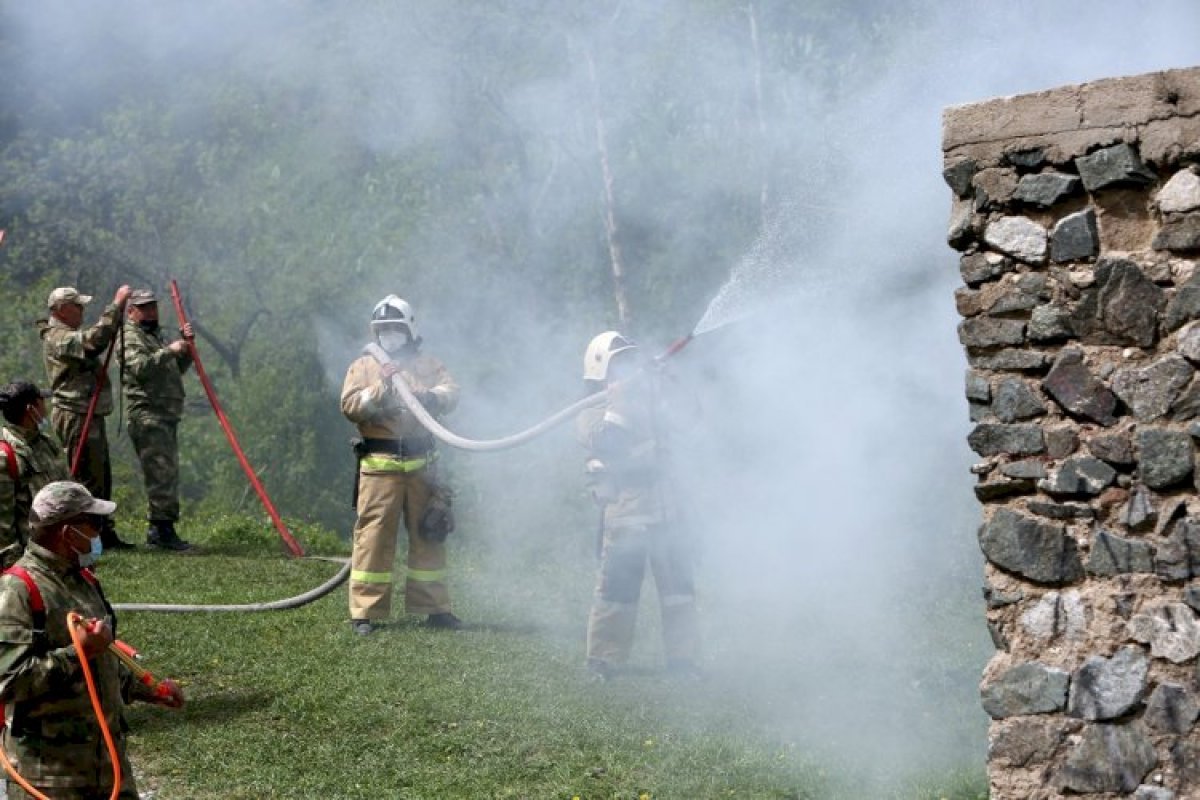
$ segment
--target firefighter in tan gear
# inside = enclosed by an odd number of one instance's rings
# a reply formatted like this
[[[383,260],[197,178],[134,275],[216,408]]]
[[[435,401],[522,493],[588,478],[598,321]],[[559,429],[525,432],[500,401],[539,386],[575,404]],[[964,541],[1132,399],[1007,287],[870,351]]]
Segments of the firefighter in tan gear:
[[[697,661],[699,641],[691,552],[670,499],[664,475],[661,417],[656,375],[645,369],[638,347],[617,332],[610,330],[593,338],[585,354],[584,379],[590,390],[609,389],[607,403],[583,411],[576,422],[579,439],[589,453],[586,469],[594,499],[603,510],[600,564],[587,630],[587,666],[596,680],[607,680],[627,660],[632,644],[641,587],[647,561],[653,574],[661,610],[662,632],[669,673],[692,677],[699,676]]]
[[[422,404],[436,418],[456,407],[459,387],[440,361],[421,352],[422,342],[410,304],[394,295],[388,295],[373,308],[371,327],[377,347],[369,347],[348,369],[341,395],[341,411],[357,427],[361,439],[356,448],[359,458],[356,492],[357,519],[354,531],[348,607],[354,632],[364,636],[390,616],[394,565],[399,527],[403,524],[408,540],[405,586],[405,611],[428,616],[427,623],[434,628],[457,629],[463,624],[452,612],[445,580],[446,565],[445,538],[451,527],[448,490],[438,482],[435,441],[403,403],[391,380],[398,375]]]

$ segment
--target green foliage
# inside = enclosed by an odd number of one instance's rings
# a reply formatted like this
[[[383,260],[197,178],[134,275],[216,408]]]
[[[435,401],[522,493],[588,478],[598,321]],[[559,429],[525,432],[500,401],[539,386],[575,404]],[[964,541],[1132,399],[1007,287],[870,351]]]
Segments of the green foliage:
[[[318,328],[354,341],[362,335],[363,311],[379,294],[399,288],[442,324],[441,335],[459,343],[454,370],[464,384],[480,386],[519,370],[551,341],[573,355],[593,332],[614,323],[595,121],[606,125],[636,336],[666,342],[690,329],[760,225],[759,187],[769,174],[777,187],[812,183],[814,166],[771,143],[813,136],[793,127],[812,101],[793,89],[810,84],[813,96],[871,82],[873,65],[886,63],[889,37],[901,36],[917,18],[882,4],[713,2],[660,9],[555,6],[538,3],[435,6],[364,3],[354,15],[322,3],[262,4],[264,49],[192,41],[177,61],[108,40],[71,40],[79,47],[114,48],[106,57],[60,53],[65,73],[53,73],[23,35],[0,38],[8,111],[0,128],[0,226],[9,232],[0,259],[6,307],[0,365],[6,375],[41,374],[31,323],[48,288],[72,283],[104,299],[121,283],[152,286],[165,294],[168,279],[177,278],[200,334],[201,353],[252,462],[280,507],[344,529],[349,464],[335,381],[350,352],[319,358]],[[244,480],[192,383],[188,417],[181,428],[185,501],[199,510],[237,507]],[[495,313],[496,304],[523,311],[531,334],[515,339],[511,315]],[[435,109],[414,120],[408,99],[435,91]],[[29,32],[17,4],[0,6],[7,29]],[[753,98],[749,65],[759,63],[765,92],[761,108]],[[760,47],[751,49],[750,12],[756,18]]]

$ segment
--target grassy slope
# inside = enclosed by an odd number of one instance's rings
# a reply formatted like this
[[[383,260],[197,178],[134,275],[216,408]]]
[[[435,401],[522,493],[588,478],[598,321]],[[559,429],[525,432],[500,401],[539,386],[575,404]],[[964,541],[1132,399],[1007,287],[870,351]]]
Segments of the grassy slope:
[[[649,658],[620,682],[592,685],[579,670],[583,616],[571,624],[551,619],[532,626],[527,615],[508,612],[503,599],[484,590],[475,594],[464,580],[458,606],[461,616],[484,623],[459,635],[432,632],[403,617],[370,639],[353,637],[345,620],[345,589],[300,610],[262,614],[123,614],[120,635],[142,649],[155,673],[174,676],[184,684],[190,702],[182,713],[138,705],[131,711],[132,757],[144,790],[155,787],[158,800],[220,798],[843,798],[880,796],[856,783],[852,774],[779,735],[734,694],[668,680],[652,668]],[[254,602],[292,595],[318,584],[335,569],[329,563],[285,561],[267,533],[227,520],[205,529],[189,528],[189,536],[208,545],[204,555],[178,556],[141,551],[105,557],[102,575],[113,602]],[[889,788],[888,797],[971,799],[986,796],[981,773],[969,764],[965,769]],[[337,551],[337,543],[316,536],[317,550]],[[469,553],[461,553],[459,570],[470,571]]]

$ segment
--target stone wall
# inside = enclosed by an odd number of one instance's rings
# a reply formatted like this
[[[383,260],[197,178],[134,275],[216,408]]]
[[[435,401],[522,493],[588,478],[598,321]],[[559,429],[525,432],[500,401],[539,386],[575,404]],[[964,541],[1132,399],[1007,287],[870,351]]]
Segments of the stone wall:
[[[973,427],[968,443],[981,459],[973,468],[983,519],[977,538],[986,559],[985,612],[996,650],[981,683],[982,706],[990,717],[988,764],[992,798],[1125,797],[1164,800],[1200,797],[1200,477],[1196,453],[1200,430],[1200,79],[1200,68],[1095,82],[949,109],[943,117],[944,176],[954,195],[948,241],[960,254],[959,335],[968,357],[965,391]]]

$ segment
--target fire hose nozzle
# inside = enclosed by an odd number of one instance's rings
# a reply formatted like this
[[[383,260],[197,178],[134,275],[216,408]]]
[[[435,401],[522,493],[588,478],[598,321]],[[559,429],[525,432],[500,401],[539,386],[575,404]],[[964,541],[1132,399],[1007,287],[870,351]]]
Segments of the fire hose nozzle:
[[[126,642],[119,640],[114,640],[111,646],[114,649],[119,651],[130,658],[141,661],[143,656],[138,651]]]

